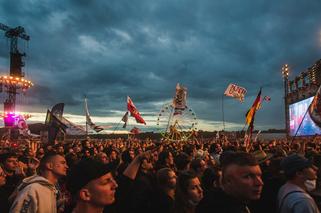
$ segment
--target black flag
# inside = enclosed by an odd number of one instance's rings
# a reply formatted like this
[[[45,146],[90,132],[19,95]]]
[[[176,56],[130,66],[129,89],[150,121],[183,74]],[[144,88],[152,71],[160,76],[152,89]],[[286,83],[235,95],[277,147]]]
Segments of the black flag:
[[[60,104],[56,104],[52,109],[52,111],[48,110],[47,111],[46,119],[45,124],[49,125],[48,126],[48,143],[53,145],[56,138],[59,131],[60,130],[64,132],[66,132],[67,125],[64,124],[61,120],[63,114],[64,104],[65,103],[58,103]]]
[[[128,113],[129,115],[128,111],[127,111],[122,118],[122,120],[124,123],[123,128],[126,128],[128,120]]]
[[[57,117],[59,119],[61,119],[63,114],[64,107],[64,103],[60,103],[56,104],[56,105],[52,107],[51,113]]]

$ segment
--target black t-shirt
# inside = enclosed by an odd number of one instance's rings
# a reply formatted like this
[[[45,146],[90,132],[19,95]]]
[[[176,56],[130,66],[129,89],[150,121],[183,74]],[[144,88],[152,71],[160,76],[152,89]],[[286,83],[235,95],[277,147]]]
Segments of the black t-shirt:
[[[202,199],[196,208],[196,213],[210,213],[214,212],[227,213],[247,213],[248,211],[246,204],[239,201],[229,195],[228,195],[221,189],[215,189],[209,192],[208,192],[206,196]]]
[[[140,172],[139,172],[134,182],[132,192],[132,196],[130,200],[131,211],[129,212],[138,213],[144,213],[144,212],[148,213],[153,212],[153,198],[155,182],[155,178],[153,174],[148,174]]]
[[[11,202],[14,200],[10,201],[8,199],[10,196],[14,191],[16,187],[20,184],[24,177],[20,175],[15,175],[14,173],[14,175],[6,177],[6,184],[0,187],[0,212],[8,212],[11,206]]]
[[[160,189],[156,189],[153,198],[153,213],[168,213],[172,212],[173,207],[174,203],[174,200],[163,191]]]

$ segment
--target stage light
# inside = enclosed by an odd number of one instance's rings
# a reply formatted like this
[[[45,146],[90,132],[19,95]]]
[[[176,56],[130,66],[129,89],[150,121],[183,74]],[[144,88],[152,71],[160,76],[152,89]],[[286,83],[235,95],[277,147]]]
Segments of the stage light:
[[[283,78],[287,78],[289,75],[289,68],[288,64],[285,64],[284,66],[283,64],[282,71]]]
[[[11,127],[15,125],[15,123],[16,119],[15,114],[11,113],[5,113],[4,121],[5,125],[6,126]]]

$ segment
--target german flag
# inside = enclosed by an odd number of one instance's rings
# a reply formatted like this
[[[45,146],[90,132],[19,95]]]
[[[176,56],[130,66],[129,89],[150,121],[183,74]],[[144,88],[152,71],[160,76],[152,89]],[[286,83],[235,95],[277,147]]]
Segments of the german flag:
[[[256,111],[259,109],[261,102],[261,90],[262,90],[261,88],[257,96],[250,109],[247,111],[246,116],[246,124],[250,125],[250,124],[254,122],[254,119]]]

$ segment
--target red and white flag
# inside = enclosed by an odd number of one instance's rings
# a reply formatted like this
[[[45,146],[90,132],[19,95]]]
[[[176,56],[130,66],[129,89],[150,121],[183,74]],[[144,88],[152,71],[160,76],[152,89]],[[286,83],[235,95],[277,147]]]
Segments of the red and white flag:
[[[132,116],[135,118],[137,123],[141,123],[146,125],[146,122],[145,121],[141,116],[139,112],[132,101],[130,97],[128,95],[127,100],[127,108],[131,115]]]

